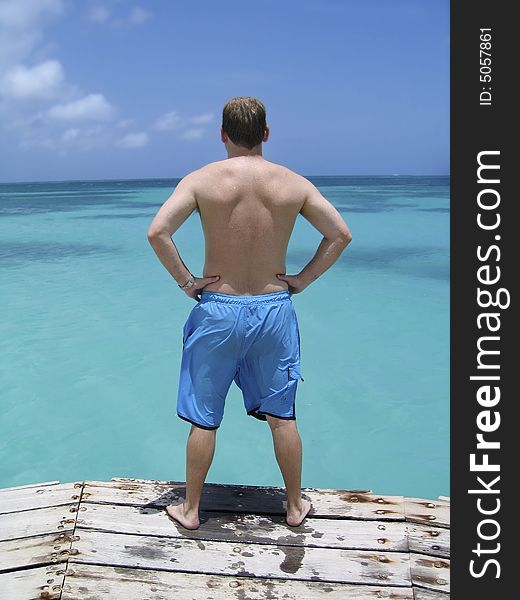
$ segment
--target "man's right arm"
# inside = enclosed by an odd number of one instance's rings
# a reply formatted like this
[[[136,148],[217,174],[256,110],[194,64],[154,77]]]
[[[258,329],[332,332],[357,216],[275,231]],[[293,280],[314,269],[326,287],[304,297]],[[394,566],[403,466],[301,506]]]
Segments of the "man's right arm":
[[[324,236],[314,256],[296,277],[286,276],[282,276],[281,279],[288,278],[286,280],[296,293],[304,289],[331,267],[352,239],[352,235],[344,219],[334,206],[327,200],[311,182],[305,180],[304,188],[305,200],[300,212],[304,218],[309,222]],[[288,281],[294,279],[298,281]]]

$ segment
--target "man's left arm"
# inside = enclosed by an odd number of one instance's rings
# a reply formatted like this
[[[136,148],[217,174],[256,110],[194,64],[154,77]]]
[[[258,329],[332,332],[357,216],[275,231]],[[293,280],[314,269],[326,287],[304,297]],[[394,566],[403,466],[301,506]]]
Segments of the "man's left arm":
[[[195,281],[195,285],[185,290],[190,297],[196,298],[197,290],[210,283],[218,280],[218,276],[214,277],[195,278],[183,262],[171,237],[198,207],[195,195],[196,178],[193,173],[183,178],[177,185],[174,191],[158,211],[149,227],[147,235],[148,240],[161,262],[181,287],[193,277]]]

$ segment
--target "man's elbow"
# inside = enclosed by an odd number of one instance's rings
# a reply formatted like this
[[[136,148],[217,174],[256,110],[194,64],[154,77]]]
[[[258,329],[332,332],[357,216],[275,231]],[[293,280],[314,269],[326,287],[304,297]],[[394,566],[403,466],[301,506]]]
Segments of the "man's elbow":
[[[350,231],[351,230],[341,230],[338,234],[338,239],[345,247],[350,243],[352,239],[352,235]]]
[[[160,227],[151,224],[147,232],[147,238],[149,242],[152,246],[160,240],[165,237],[170,237],[167,231]]]
[[[149,228],[147,232],[147,239],[149,243],[153,246],[156,242],[158,238],[158,231],[152,228]]]

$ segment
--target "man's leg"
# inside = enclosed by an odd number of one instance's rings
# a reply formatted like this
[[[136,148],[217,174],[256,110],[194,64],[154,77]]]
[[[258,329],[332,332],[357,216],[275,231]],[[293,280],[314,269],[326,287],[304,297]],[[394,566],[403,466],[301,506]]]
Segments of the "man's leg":
[[[310,510],[311,504],[308,500],[302,499],[301,492],[302,446],[295,420],[281,419],[266,415],[273,437],[275,453],[286,487],[287,495],[287,524],[294,526],[299,526]]]
[[[208,430],[192,425],[187,441],[186,464],[186,497],[182,503],[174,506],[170,505],[166,507],[168,514],[186,528],[195,529],[199,527],[200,523],[198,514],[201,495],[205,479],[214,455],[216,440],[216,430]]]

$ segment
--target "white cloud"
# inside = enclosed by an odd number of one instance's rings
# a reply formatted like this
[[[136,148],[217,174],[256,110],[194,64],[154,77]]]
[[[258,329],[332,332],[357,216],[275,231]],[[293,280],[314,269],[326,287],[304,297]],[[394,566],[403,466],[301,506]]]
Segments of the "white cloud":
[[[82,98],[65,104],[59,104],[52,107],[47,113],[48,117],[53,120],[64,121],[87,120],[104,121],[112,119],[115,115],[115,110],[105,98],[102,94],[90,94]]]
[[[163,115],[156,120],[153,126],[154,129],[161,131],[179,130],[180,129],[187,128],[181,135],[179,139],[192,140],[200,139],[204,133],[204,129],[199,127],[188,128],[192,125],[198,126],[207,124],[213,121],[214,117],[213,113],[204,113],[191,117],[181,117],[177,111],[173,110]]]
[[[157,119],[154,125],[154,129],[164,131],[176,129],[182,125],[182,120],[177,111],[174,110],[167,113]]]
[[[0,70],[6,69],[26,59],[42,37],[43,24],[48,17],[61,14],[63,10],[63,0],[0,0]]]
[[[28,67],[19,64],[12,67],[6,72],[0,83],[0,93],[15,99],[40,99],[50,98],[56,95],[61,85],[64,81],[64,75],[62,66],[60,62],[56,60],[48,60],[33,67]]]
[[[81,130],[77,128],[69,128],[62,134],[61,139],[62,142],[68,142],[77,139],[81,134]]]
[[[114,26],[138,26],[143,24],[149,20],[152,16],[151,12],[141,7],[137,6],[133,8],[126,14],[122,16],[115,16],[107,6],[100,4],[91,7],[87,14],[88,20],[100,24]]]
[[[108,21],[110,17],[110,12],[108,8],[99,4],[98,6],[94,6],[89,10],[87,15],[88,19],[94,22],[99,23],[104,23]]]
[[[48,137],[40,137],[36,138],[25,138],[20,141],[18,145],[21,149],[34,148],[32,147],[38,148],[55,149],[56,145],[55,141]]]
[[[58,143],[60,147],[72,147],[79,150],[90,150],[90,149],[106,145],[108,141],[107,136],[107,132],[101,124],[90,128],[68,128],[61,136]]]
[[[207,124],[213,121],[214,115],[211,113],[204,113],[200,115],[193,117],[189,119],[189,122],[194,125],[198,125]]]
[[[43,148],[55,150],[61,153],[68,150],[85,151],[100,147],[105,147],[110,141],[110,131],[104,126],[99,124],[89,128],[78,128],[74,127],[66,129],[61,135],[35,135],[29,131],[22,139],[19,143],[19,147],[24,149],[31,148]]]
[[[142,147],[148,144],[149,140],[149,135],[145,132],[139,132],[125,135],[125,136],[117,141],[115,145],[121,148],[128,149],[133,149],[137,148]]]
[[[62,0],[1,0],[0,5],[0,24],[12,28],[23,29],[33,26],[45,13],[60,14],[63,9],[63,4]]]
[[[138,25],[142,24],[151,18],[152,14],[148,11],[140,7],[135,7],[129,12],[128,19],[129,23],[133,24]]]
[[[135,119],[122,119],[118,121],[117,126],[121,128],[126,128],[130,126],[135,123]]]
[[[148,133],[143,132],[130,134],[122,137],[124,133],[136,128],[135,120],[118,115],[116,109],[102,93],[89,93],[74,82],[68,81],[69,73],[65,76],[61,61],[55,56],[62,48],[59,43],[44,37],[45,29],[49,21],[63,15],[65,5],[71,6],[63,0],[0,0],[0,137],[3,130],[11,132],[20,148],[27,149],[51,150],[59,155],[72,151],[85,151],[117,144],[125,148],[137,148],[149,143]],[[137,26],[151,18],[152,14],[136,5],[123,11],[121,19],[115,12],[122,4],[93,0],[88,15],[94,22],[108,26]]]
[[[178,138],[185,141],[196,141],[202,138],[204,134],[205,130],[204,128],[194,128],[184,131]]]

